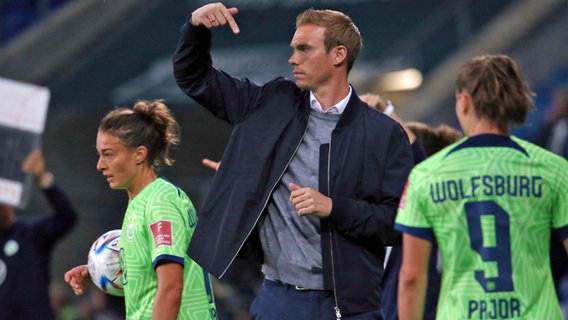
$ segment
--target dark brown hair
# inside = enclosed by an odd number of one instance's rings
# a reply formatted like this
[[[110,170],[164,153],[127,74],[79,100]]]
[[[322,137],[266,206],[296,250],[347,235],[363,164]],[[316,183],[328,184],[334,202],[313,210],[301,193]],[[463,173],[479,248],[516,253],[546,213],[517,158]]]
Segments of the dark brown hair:
[[[139,146],[144,146],[148,149],[147,161],[154,170],[158,170],[162,164],[168,165],[172,165],[174,161],[170,158],[169,151],[180,142],[180,137],[179,126],[170,111],[161,99],[153,101],[140,101],[135,104],[132,109],[126,108],[118,108],[109,112],[101,121],[99,127],[100,132],[110,133],[120,139],[123,144],[128,148],[135,148]]]
[[[415,134],[416,138],[423,146],[428,156],[430,156],[451,144],[461,139],[464,135],[460,131],[449,126],[442,124],[435,128],[420,122],[407,122],[406,124],[411,131]]]

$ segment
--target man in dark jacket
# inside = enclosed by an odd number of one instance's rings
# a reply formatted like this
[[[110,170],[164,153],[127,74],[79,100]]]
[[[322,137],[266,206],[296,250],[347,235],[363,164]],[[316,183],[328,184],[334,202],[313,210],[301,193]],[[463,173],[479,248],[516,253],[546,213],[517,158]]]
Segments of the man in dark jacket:
[[[359,32],[349,17],[337,11],[309,9],[299,15],[291,45],[293,52],[289,60],[297,82],[279,78],[260,86],[246,79],[235,78],[213,67],[210,54],[211,38],[210,29],[228,24],[235,33],[240,32],[234,18],[237,10],[216,2],[197,9],[182,28],[180,42],[174,57],[174,73],[180,89],[215,115],[231,124],[234,128],[212,186],[199,216],[199,222],[189,248],[191,257],[216,277],[222,277],[237,257],[254,259],[263,264],[264,285],[251,306],[251,318],[256,319],[381,319],[382,269],[385,246],[400,240],[392,225],[406,178],[413,164],[408,138],[399,124],[361,101],[348,82],[348,74],[363,44]]]

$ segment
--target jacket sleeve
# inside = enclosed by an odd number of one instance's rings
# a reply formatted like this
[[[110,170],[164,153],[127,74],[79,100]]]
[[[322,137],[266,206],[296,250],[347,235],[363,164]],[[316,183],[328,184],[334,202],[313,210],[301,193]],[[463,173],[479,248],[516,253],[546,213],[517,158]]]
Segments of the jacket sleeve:
[[[51,247],[59,239],[66,235],[76,223],[78,215],[74,207],[66,195],[59,186],[53,185],[48,188],[44,189],[43,192],[50,206],[54,212],[52,215],[42,218],[35,226],[34,232],[45,247]]]
[[[196,27],[187,21],[181,28],[179,42],[173,58],[173,69],[176,82],[183,92],[208,110],[215,116],[232,124],[238,123],[251,111],[262,87],[247,79],[233,77],[224,72],[213,67],[210,53],[211,45],[211,31],[203,26]]]
[[[344,197],[341,192],[334,192],[336,196],[332,196],[333,205],[329,218],[336,230],[350,238],[388,245],[400,244],[402,240],[401,234],[393,228],[400,199],[408,176],[413,166],[413,156],[410,144],[404,132],[400,126],[396,126],[391,129],[388,141],[384,149],[376,147],[376,157],[381,158],[381,163],[373,165],[379,168],[369,168],[367,172],[363,174],[366,179],[360,184],[367,185],[372,185],[372,187],[363,187],[363,194],[355,197]],[[373,179],[372,183],[367,179]]]

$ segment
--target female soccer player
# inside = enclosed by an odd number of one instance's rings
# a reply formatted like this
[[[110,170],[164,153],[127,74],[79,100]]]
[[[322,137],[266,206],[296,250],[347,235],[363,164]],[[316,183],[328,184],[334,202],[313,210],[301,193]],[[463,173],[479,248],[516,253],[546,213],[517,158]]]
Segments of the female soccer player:
[[[515,62],[506,55],[485,55],[468,60],[460,69],[456,83],[456,113],[466,138],[444,149],[415,167],[409,177],[396,220],[396,228],[403,232],[403,263],[400,272],[398,302],[400,319],[422,319],[426,281],[426,268],[432,243],[437,243],[442,253],[443,267],[441,292],[437,310],[437,319],[562,319],[551,275],[549,252],[551,233],[554,229],[568,249],[568,170],[568,162],[563,158],[509,134],[511,127],[524,121],[528,111],[533,108],[532,94]]]
[[[118,108],[108,113],[101,121],[96,142],[96,146],[99,157],[97,168],[104,176],[112,189],[124,189],[128,193],[129,201],[123,222],[120,244],[127,319],[216,319],[216,311],[208,274],[185,253],[187,249],[197,221],[195,210],[190,200],[183,190],[157,175],[160,166],[173,164],[168,152],[179,142],[179,126],[166,106],[160,100],[149,102],[137,102],[132,109]],[[77,295],[83,294],[85,286],[90,284],[87,266],[83,265],[72,269],[65,274],[65,281],[69,283]]]

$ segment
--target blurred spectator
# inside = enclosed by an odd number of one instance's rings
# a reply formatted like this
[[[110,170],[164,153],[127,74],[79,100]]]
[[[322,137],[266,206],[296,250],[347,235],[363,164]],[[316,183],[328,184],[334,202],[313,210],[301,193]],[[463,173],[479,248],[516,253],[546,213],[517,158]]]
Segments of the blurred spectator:
[[[562,86],[555,89],[551,106],[546,115],[545,122],[541,132],[538,136],[537,144],[565,158],[568,158],[568,86]],[[550,250],[551,268],[555,286],[563,311],[565,314],[564,318],[568,320],[568,256],[556,235],[552,236]]]
[[[378,110],[388,115],[396,121],[399,122],[407,134],[412,145],[414,161],[415,165],[422,161],[427,157],[437,152],[462,138],[463,134],[458,130],[446,125],[440,125],[435,128],[420,122],[404,122],[394,111],[394,106],[389,102],[384,102],[379,95],[367,93],[359,97],[360,99]],[[385,265],[383,278],[384,288],[384,293],[382,297],[383,314],[385,320],[394,320],[398,319],[397,301],[399,272],[402,261],[402,245],[389,247],[385,256]],[[430,258],[428,270],[428,283],[426,300],[425,304],[426,306],[423,317],[424,320],[432,320],[436,318],[436,309],[441,281],[441,266],[439,267],[438,255],[434,254]],[[437,246],[432,249],[437,252]]]
[[[564,157],[564,158],[568,158],[568,85],[555,90],[551,107],[547,114],[544,126],[539,136],[537,143],[548,150]]]
[[[415,134],[417,140],[421,142],[428,156],[429,156],[439,151],[450,144],[456,142],[464,136],[460,131],[445,124],[438,125],[437,127],[432,127],[426,124],[419,122],[406,122],[406,126]]]
[[[0,319],[31,319],[46,320],[55,319],[50,303],[49,292],[51,257],[51,253],[55,245],[71,230],[77,219],[77,214],[71,203],[63,192],[54,182],[53,175],[46,169],[43,155],[41,151],[34,151],[27,157],[22,166],[23,171],[34,176],[55,214],[32,221],[26,221],[17,217],[13,207],[5,204],[0,204]]]
[[[2,0],[0,3],[0,44],[7,41],[16,35],[35,23],[48,14],[71,0]]]

